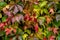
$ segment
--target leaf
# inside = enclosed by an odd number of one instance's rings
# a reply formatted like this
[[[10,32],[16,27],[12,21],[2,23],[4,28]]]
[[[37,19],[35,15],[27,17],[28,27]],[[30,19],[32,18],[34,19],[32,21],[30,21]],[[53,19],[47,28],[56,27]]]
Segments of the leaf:
[[[50,2],[48,5],[48,8],[54,4],[54,2]]]
[[[40,9],[35,9],[32,11],[36,11],[36,13],[39,13]]]
[[[5,34],[5,37],[2,39],[6,40],[10,40],[9,39]]]
[[[2,18],[2,14],[0,12],[0,18]]]
[[[21,5],[23,3],[19,1],[17,4]]]
[[[39,17],[38,20],[39,24],[42,25],[43,25],[44,21],[45,21],[45,17]]]
[[[13,14],[14,13],[15,14],[19,11],[16,5],[14,8]]]
[[[59,9],[57,13],[60,13],[60,11]]]
[[[60,40],[60,33],[57,38],[57,40]]]
[[[53,22],[53,25],[55,25],[55,27],[59,27],[60,25],[60,21],[57,22],[55,19]]]
[[[23,40],[21,35],[20,37],[19,35],[19,40]]]
[[[41,16],[43,14],[43,10],[41,10]]]
[[[2,22],[5,22],[6,20],[6,16],[2,17]]]
[[[14,5],[10,7],[9,10],[12,10],[13,9],[15,5]]]
[[[18,21],[16,22],[23,21],[24,21],[24,16],[20,14],[19,14],[13,18],[12,22]]]
[[[4,31],[0,31],[0,36],[3,36],[4,35]]]
[[[23,7],[19,5],[17,5],[18,8],[21,13],[23,11]]]
[[[16,36],[15,38],[14,36],[12,40],[16,40]]]
[[[16,34],[24,35],[23,34],[25,33],[21,30],[23,29],[18,28]]]
[[[21,40],[22,40],[22,36],[18,36],[18,39]],[[14,36],[12,40],[17,40],[16,37],[15,35],[15,38]]]
[[[43,2],[39,4],[40,8],[45,6],[47,3],[47,1],[43,1]]]
[[[47,9],[43,9],[43,10],[45,14],[49,14]]]
[[[51,34],[51,32],[48,31],[46,35],[48,38]]]
[[[56,16],[56,21],[58,22],[60,19],[60,15],[58,13]]]
[[[38,33],[35,34],[37,38],[38,37],[40,39],[44,38],[43,37],[43,35]]]
[[[56,7],[58,11],[59,9],[60,11],[60,3],[56,5],[58,6]]]
[[[39,6],[38,5],[34,5],[34,9],[39,9]]]
[[[23,40],[25,40],[25,39],[28,35],[29,34],[24,34],[23,36]]]
[[[25,32],[28,32],[26,33],[31,34],[31,31],[29,30],[25,30]]]
[[[35,36],[33,40],[38,40],[37,36],[36,38]]]
[[[16,21],[14,17],[11,19],[12,23],[14,23]]]
[[[41,28],[39,26],[38,30],[39,31],[35,34],[37,38],[42,39],[43,37],[42,33],[43,33]]]
[[[7,3],[5,2],[0,2],[0,7],[3,7],[7,5]]]
[[[17,16],[19,16],[19,20],[22,21],[24,20],[24,16],[21,14],[19,15]]]

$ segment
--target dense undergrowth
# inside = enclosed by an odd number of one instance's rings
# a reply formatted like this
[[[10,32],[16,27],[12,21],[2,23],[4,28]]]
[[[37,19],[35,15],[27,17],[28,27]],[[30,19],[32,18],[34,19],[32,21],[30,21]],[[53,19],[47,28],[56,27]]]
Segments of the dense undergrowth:
[[[0,36],[1,40],[60,40],[60,1],[58,0],[0,0]]]

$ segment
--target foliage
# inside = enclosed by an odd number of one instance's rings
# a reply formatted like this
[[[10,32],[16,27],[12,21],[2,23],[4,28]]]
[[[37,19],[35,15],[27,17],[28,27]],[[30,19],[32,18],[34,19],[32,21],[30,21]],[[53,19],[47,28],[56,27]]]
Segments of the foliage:
[[[0,3],[0,36],[2,39],[0,40],[60,40],[60,1],[58,0],[5,0],[1,2]]]

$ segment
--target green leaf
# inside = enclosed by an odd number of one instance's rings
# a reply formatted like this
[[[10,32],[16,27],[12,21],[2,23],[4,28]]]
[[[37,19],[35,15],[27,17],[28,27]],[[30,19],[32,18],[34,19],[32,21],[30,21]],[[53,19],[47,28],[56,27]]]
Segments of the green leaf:
[[[39,9],[39,6],[38,5],[34,5],[35,10],[36,9]]]
[[[43,25],[43,24],[45,21],[45,17],[39,17],[38,20],[39,24],[42,25]]]
[[[2,18],[2,14],[0,12],[0,18]]]
[[[60,11],[59,9],[57,13],[60,13]]]
[[[23,34],[25,33],[21,30],[23,29],[18,28],[16,34],[24,35]]]
[[[44,13],[47,14],[48,14],[48,10],[47,9],[43,9]]]
[[[41,10],[41,16],[43,14],[43,10]]]
[[[29,30],[25,30],[25,32],[28,32],[26,33],[31,34],[31,31]]]
[[[18,22],[14,22],[16,23],[13,25],[18,26]]]
[[[44,1],[38,5],[41,7],[44,7],[47,3],[47,1]]]
[[[59,11],[60,9],[60,3],[56,5],[57,10]]]
[[[9,40],[8,36],[5,35],[4,40]]]
[[[52,6],[54,3],[55,2],[50,2],[47,6],[48,8]]]
[[[5,22],[6,20],[6,16],[2,17],[2,22]]]
[[[46,35],[48,38],[51,34],[51,32],[48,31]]]
[[[57,38],[57,40],[60,40],[60,33]]]
[[[4,31],[0,31],[0,36],[3,36],[4,35]]]
[[[45,21],[45,17],[39,17],[38,20],[42,20]]]
[[[0,7],[3,7],[7,5],[7,3],[5,2],[0,2]]]
[[[57,22],[55,19],[53,22],[53,25],[55,25],[55,27],[59,27],[60,25],[60,21]]]

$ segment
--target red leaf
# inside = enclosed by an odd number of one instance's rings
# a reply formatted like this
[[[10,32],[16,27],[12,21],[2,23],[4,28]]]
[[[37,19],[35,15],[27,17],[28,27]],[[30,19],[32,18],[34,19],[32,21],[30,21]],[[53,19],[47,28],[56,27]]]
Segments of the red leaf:
[[[13,32],[16,33],[16,29],[13,29]]]
[[[34,27],[35,27],[35,31],[38,32],[38,24],[36,23]]]
[[[52,8],[50,8],[49,12],[52,14],[54,14],[54,9]]]
[[[26,14],[24,17],[25,20],[29,20],[30,16],[29,14]]]
[[[4,23],[0,23],[0,27],[1,29],[4,25]]]
[[[37,22],[37,20],[38,19],[34,18],[34,22]]]
[[[55,40],[55,36],[51,36],[50,35],[49,40]]]
[[[47,40],[46,36],[45,38],[44,36],[43,40]]]
[[[54,34],[58,34],[58,28],[53,28],[53,30]]]
[[[8,28],[5,29],[6,35],[9,35],[11,32],[12,31]]]

